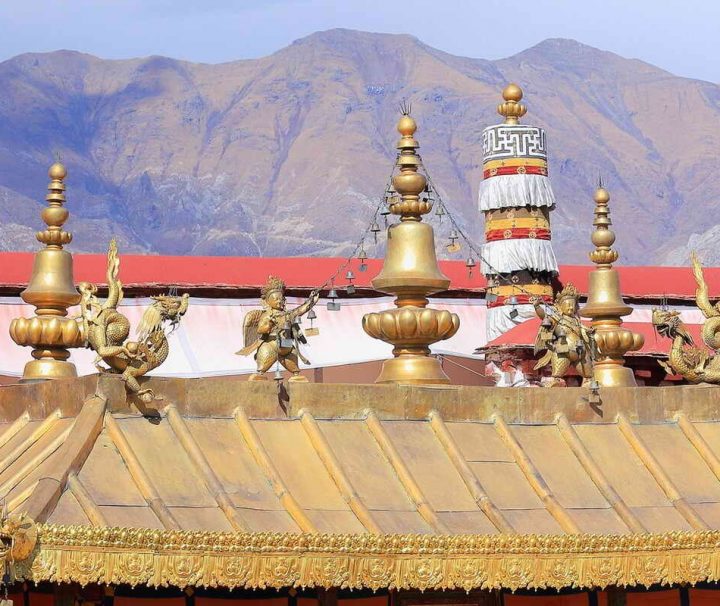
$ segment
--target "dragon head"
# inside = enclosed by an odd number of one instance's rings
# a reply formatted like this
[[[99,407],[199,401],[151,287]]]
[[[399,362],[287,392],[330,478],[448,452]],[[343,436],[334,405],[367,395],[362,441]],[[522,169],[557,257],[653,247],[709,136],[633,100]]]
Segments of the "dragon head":
[[[679,315],[679,312],[673,310],[653,309],[652,314],[652,323],[659,334],[664,337],[670,338],[681,337],[686,344],[693,345],[693,341],[692,337],[686,329]]]
[[[176,327],[188,309],[189,303],[189,294],[185,293],[180,296],[173,294],[152,296],[153,302],[145,311],[138,327],[137,332],[141,341],[155,331],[160,329],[165,322],[169,322],[173,330]]]

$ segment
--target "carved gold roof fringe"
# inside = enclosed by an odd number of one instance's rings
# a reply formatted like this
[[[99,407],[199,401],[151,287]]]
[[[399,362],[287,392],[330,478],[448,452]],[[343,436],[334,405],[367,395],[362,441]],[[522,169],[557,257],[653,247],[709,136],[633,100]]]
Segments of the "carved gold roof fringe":
[[[643,533],[648,531],[610,484],[606,477],[576,433],[575,429],[564,414],[559,414],[556,419],[559,432],[582,466],[585,471],[603,496],[610,504],[618,515],[633,533]]]
[[[429,416],[429,422],[432,429],[455,468],[465,484],[472,497],[494,526],[502,533],[514,533],[515,531],[485,492],[476,476],[472,471],[438,411],[432,410]]]
[[[446,526],[428,503],[420,488],[383,427],[381,422],[374,411],[368,409],[365,420],[367,426],[381,450],[392,467],[411,501],[422,518],[437,532],[444,533],[449,532]]]
[[[694,530],[708,530],[708,526],[680,493],[672,481],[643,441],[627,418],[623,413],[618,413],[617,418],[618,427],[638,457],[648,470],[674,507],[690,525]]]
[[[565,532],[577,534],[581,531],[575,522],[568,513],[559,503],[537,469],[513,434],[502,415],[496,413],[494,426],[501,438],[508,448],[520,469],[548,511],[558,523]]]
[[[299,414],[302,426],[305,430],[311,444],[315,450],[338,489],[341,495],[360,522],[371,533],[380,534],[382,531],[373,518],[371,513],[348,479],[341,465],[337,459],[317,422],[309,411],[301,410]]]
[[[105,425],[111,439],[118,450],[142,496],[165,528],[179,530],[180,526],[160,496],[157,490],[123,433],[116,421],[108,411],[105,416]]]
[[[60,583],[189,587],[263,588],[312,587],[366,589],[395,588],[424,590],[435,589],[522,589],[603,588],[611,586],[695,584],[720,581],[720,532],[675,532],[663,534],[579,535],[349,535],[270,533],[239,533],[38,525],[38,547],[32,557],[10,564],[11,575],[16,579]]]
[[[188,428],[184,420],[173,404],[165,408],[168,421],[177,438],[203,480],[204,484],[215,500],[218,506],[222,510],[233,529],[237,531],[246,531],[250,529],[239,516],[231,499],[223,487]]]
[[[238,407],[235,412],[234,417],[237,425],[254,459],[267,478],[280,502],[301,530],[307,533],[317,533],[318,531],[294,497],[289,491],[265,449],[256,431],[243,408]]]

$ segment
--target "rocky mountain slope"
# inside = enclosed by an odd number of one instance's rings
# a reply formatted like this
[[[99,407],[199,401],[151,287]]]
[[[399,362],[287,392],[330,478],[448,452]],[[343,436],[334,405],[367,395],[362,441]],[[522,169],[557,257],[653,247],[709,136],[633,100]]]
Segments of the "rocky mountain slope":
[[[118,235],[121,250],[204,255],[343,255],[350,251],[384,187],[393,161],[398,106],[403,97],[412,103],[424,160],[447,202],[479,240],[483,223],[476,210],[477,187],[481,177],[481,132],[486,125],[500,121],[494,110],[505,82],[521,83],[529,110],[525,121],[547,128],[551,158],[551,177],[559,202],[553,220],[555,246],[561,263],[585,263],[592,212],[591,194],[600,173],[609,188],[619,248],[626,264],[685,263],[690,238],[710,263],[720,263],[720,247],[714,246],[720,215],[720,85],[677,77],[653,66],[566,40],[548,40],[509,59],[490,61],[452,56],[428,47],[412,37],[334,30],[311,35],[266,58],[216,65],[196,64],[160,57],[115,62],[68,51],[18,56],[0,65],[0,249],[33,250],[48,165],[57,151],[69,169],[68,196],[75,251],[103,252],[111,235]]]

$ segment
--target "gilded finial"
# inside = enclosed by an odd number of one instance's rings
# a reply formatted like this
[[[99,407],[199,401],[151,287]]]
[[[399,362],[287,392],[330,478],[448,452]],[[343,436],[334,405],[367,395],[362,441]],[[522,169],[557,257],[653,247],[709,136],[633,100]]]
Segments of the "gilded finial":
[[[497,112],[505,118],[505,124],[519,124],[519,118],[525,115],[527,111],[526,106],[520,102],[523,97],[523,91],[517,84],[511,83],[504,88],[502,93],[504,102],[497,106]]]
[[[37,232],[36,239],[47,246],[60,247],[72,241],[72,234],[64,231],[62,227],[70,214],[63,205],[65,201],[65,185],[63,181],[67,175],[67,171],[64,165],[58,160],[49,167],[48,175],[51,180],[46,198],[48,205],[41,213],[41,217],[47,226],[46,230]]]
[[[602,181],[600,177],[599,185],[594,194],[595,210],[594,209],[595,218],[593,224],[595,228],[590,239],[596,248],[590,254],[590,260],[597,265],[610,267],[619,257],[618,252],[611,248],[615,241],[615,233],[609,228],[612,224],[610,217],[609,203],[610,197],[609,193],[602,185]]]
[[[69,216],[68,210],[64,207],[66,168],[57,160],[50,167],[48,174],[50,181],[46,198],[47,206],[41,211],[41,218],[48,228],[35,234],[38,241],[45,245],[36,255],[29,284],[21,294],[23,301],[34,306],[36,310],[33,318],[17,318],[12,321],[10,327],[11,338],[19,345],[33,347],[32,360],[25,366],[23,380],[51,379],[77,376],[75,367],[68,359],[70,355],[69,348],[84,346],[85,339],[81,325],[73,318],[68,318],[68,308],[80,302],[80,294],[75,287],[73,277],[73,262],[71,254],[62,247],[72,241],[72,235],[62,229]]]
[[[430,355],[430,344],[452,337],[459,329],[459,317],[453,313],[428,307],[427,295],[447,289],[451,282],[439,268],[435,251],[433,226],[421,220],[422,215],[430,211],[432,206],[425,192],[428,180],[419,170],[422,162],[417,150],[419,146],[414,137],[418,125],[411,116],[409,103],[403,102],[397,128],[401,138],[397,145],[399,152],[397,163],[398,170],[393,177],[393,187],[401,198],[391,206],[391,212],[400,216],[400,221],[388,227],[386,256],[380,274],[373,279],[372,284],[378,290],[396,296],[395,308],[365,315],[362,321],[363,330],[372,337],[393,345],[393,358],[384,362],[382,371],[376,382],[381,383],[441,384],[450,382],[438,359]]]
[[[632,370],[624,365],[624,356],[630,351],[638,351],[644,343],[643,336],[622,326],[622,317],[629,315],[633,310],[623,302],[619,273],[612,265],[618,258],[618,253],[611,248],[615,241],[615,234],[610,228],[611,223],[609,209],[610,195],[599,180],[599,185],[594,194],[595,209],[594,230],[590,238],[595,248],[590,254],[590,260],[598,266],[589,273],[588,297],[586,305],[580,310],[580,315],[591,319],[591,324],[594,331],[594,340],[598,350],[598,356],[593,365],[593,374],[596,381],[603,386],[631,386],[637,384]]]
[[[404,101],[401,105],[401,111],[402,115],[398,121],[397,128],[401,138],[397,145],[399,152],[397,163],[400,172],[393,177],[393,186],[401,198],[400,202],[394,203],[390,209],[393,214],[400,215],[402,221],[419,221],[421,216],[429,212],[432,207],[430,202],[425,198],[420,197],[427,184],[427,178],[417,171],[421,165],[421,159],[417,152],[419,145],[414,136],[418,126],[415,121],[410,115],[410,104]]]

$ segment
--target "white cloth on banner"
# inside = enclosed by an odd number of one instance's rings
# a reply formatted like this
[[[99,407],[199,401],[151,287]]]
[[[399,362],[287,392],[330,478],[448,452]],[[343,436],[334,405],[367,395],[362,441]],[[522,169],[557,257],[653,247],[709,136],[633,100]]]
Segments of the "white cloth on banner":
[[[513,328],[529,319],[537,317],[533,304],[520,304],[515,306],[505,305],[487,309],[486,326],[486,342],[490,342]],[[515,309],[519,313],[514,318],[510,317],[511,310]]]
[[[550,240],[528,239],[515,239],[499,240],[485,243],[482,248],[481,271],[485,276],[500,273],[507,273],[524,270],[558,272],[558,264]]]
[[[549,178],[543,175],[525,174],[501,175],[487,178],[480,183],[479,194],[479,211],[486,211],[505,208],[530,206],[535,207],[554,207],[555,199]]]
[[[248,311],[259,308],[258,299],[219,299],[191,298],[188,310],[178,327],[170,337],[170,354],[165,364],[149,374],[192,377],[251,373],[255,368],[253,357],[242,357],[234,354],[243,347],[243,317]],[[318,336],[308,337],[308,345],[301,346],[304,354],[311,362],[310,368],[343,365],[391,358],[392,346],[369,336],[362,330],[361,321],[363,315],[393,308],[393,299],[389,297],[342,300],[340,311],[328,311],[324,299],[315,306],[317,317],[313,324],[321,330]],[[438,309],[446,309],[460,315],[461,330],[450,339],[436,343],[431,348],[434,353],[471,357],[476,348],[485,344],[485,318],[487,309],[483,299],[447,299],[431,299],[430,305]],[[30,348],[17,346],[9,337],[9,323],[15,317],[32,317],[34,308],[17,297],[0,297],[0,375],[21,376],[25,362],[30,360]],[[125,298],[120,309],[129,319],[132,327],[131,339],[145,307],[151,302],[148,298],[139,299]],[[71,361],[75,363],[80,376],[94,373],[94,353],[86,349],[71,349]],[[288,309],[299,305],[303,299],[288,297]],[[304,317],[303,326],[309,328],[310,322]],[[76,315],[79,311],[74,307],[69,315]]]

